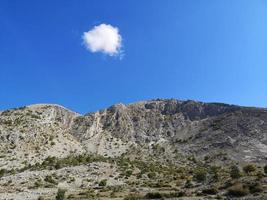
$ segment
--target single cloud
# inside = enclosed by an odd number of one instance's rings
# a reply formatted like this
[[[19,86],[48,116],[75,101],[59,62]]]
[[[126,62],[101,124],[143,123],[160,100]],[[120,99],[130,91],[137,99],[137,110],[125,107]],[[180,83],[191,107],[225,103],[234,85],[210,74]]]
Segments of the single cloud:
[[[87,49],[93,53],[97,52],[101,52],[110,56],[118,56],[122,57],[123,56],[122,49],[122,38],[120,34],[119,35],[119,30],[118,28],[108,24],[101,24],[97,26],[87,32],[84,32],[83,37],[83,42]]]

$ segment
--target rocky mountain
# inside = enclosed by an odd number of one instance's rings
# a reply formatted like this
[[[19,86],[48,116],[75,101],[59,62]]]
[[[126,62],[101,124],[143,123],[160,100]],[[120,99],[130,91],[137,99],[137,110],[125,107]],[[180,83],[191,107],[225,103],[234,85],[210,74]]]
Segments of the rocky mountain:
[[[2,172],[0,191],[4,199],[36,199],[38,194],[44,194],[50,196],[55,193],[55,189],[62,185],[69,190],[69,188],[80,189],[84,178],[81,174],[91,170],[93,164],[97,172],[102,171],[102,175],[94,176],[90,172],[87,176],[95,179],[94,183],[89,184],[92,188],[100,177],[106,177],[109,186],[124,185],[130,185],[122,174],[121,158],[126,159],[130,163],[136,160],[153,165],[152,160],[163,166],[184,167],[188,166],[195,167],[202,167],[206,164],[219,165],[231,165],[236,164],[241,167],[249,163],[261,167],[267,163],[267,109],[262,108],[244,107],[219,103],[205,103],[193,101],[182,101],[171,99],[157,99],[133,103],[128,105],[117,104],[106,109],[84,115],[71,111],[59,105],[41,104],[12,109],[0,112],[0,168]],[[57,183],[49,190],[38,188],[32,186],[38,178],[44,183],[47,175],[53,173],[76,175],[77,180],[73,186],[59,177]],[[137,174],[142,169],[132,163],[131,170]],[[83,158],[94,157],[93,161],[85,164]],[[69,157],[81,159],[69,162]],[[119,178],[108,178],[117,173]],[[152,171],[159,175],[162,171]],[[35,170],[36,178],[32,175]],[[18,181],[20,176],[22,181]],[[10,185],[10,181],[15,183]]]

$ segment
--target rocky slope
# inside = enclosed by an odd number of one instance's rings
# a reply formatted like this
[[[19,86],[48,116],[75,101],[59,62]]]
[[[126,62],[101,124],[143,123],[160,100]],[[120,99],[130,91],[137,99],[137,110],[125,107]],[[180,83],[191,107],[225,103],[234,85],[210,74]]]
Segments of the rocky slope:
[[[230,165],[237,162],[241,167],[249,163],[254,163],[260,167],[267,163],[267,109],[259,108],[243,107],[218,103],[205,103],[193,101],[182,101],[171,99],[159,99],[155,100],[139,102],[127,105],[117,104],[106,109],[85,115],[81,115],[58,105],[42,104],[28,106],[0,112],[0,170],[2,170],[0,189],[0,199],[36,199],[39,194],[53,195],[57,187],[62,186],[74,190],[80,190],[86,184],[91,187],[96,187],[100,180],[106,178],[108,186],[129,185],[128,180],[122,174],[126,173],[121,160],[128,159],[131,170],[137,174],[142,172],[140,161],[145,162],[158,162],[164,165],[179,167],[197,167],[204,164],[221,165]],[[36,188],[32,190],[37,180],[45,182],[46,176],[56,174],[58,185],[56,184],[50,189]],[[93,160],[83,156],[91,154],[102,157]],[[91,173],[91,165],[97,166],[97,172]],[[93,183],[84,183],[86,179],[94,179]],[[76,182],[72,183],[73,174],[76,174]],[[162,170],[154,171],[160,177]],[[78,160],[70,160],[79,156]],[[69,178],[61,178],[67,174]],[[135,178],[132,177],[134,181],[139,182]],[[84,160],[89,160],[88,165]],[[88,175],[84,177],[86,170]],[[10,181],[16,183],[10,185]],[[137,159],[139,162],[132,162]],[[100,173],[98,177],[94,175]]]
[[[215,103],[208,104],[192,101],[162,100],[154,100],[150,101],[140,102],[128,105],[118,104],[104,110],[94,113],[90,113],[84,116],[77,117],[74,121],[72,129],[70,133],[82,143],[88,150],[93,149],[99,153],[104,154],[110,152],[110,156],[114,155],[113,148],[109,147],[110,143],[106,141],[110,137],[115,138],[120,150],[124,152],[129,148],[131,144],[140,145],[150,145],[158,143],[166,147],[170,147],[182,154],[195,154],[199,156],[223,152],[229,154],[230,158],[235,160],[246,161],[266,162],[267,144],[267,109],[248,108],[230,105]],[[91,145],[96,145],[92,149]]]

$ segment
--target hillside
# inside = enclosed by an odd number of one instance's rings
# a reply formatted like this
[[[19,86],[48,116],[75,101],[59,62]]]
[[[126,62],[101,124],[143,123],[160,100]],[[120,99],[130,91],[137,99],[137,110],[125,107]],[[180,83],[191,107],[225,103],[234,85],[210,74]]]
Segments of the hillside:
[[[266,187],[267,179],[262,168],[267,164],[267,109],[260,108],[244,107],[219,103],[205,103],[193,101],[182,101],[171,99],[158,99],[128,104],[117,104],[106,109],[84,115],[69,110],[59,105],[45,104],[32,105],[0,112],[0,176],[0,199],[37,199],[40,195],[48,199],[53,198],[59,188],[67,189],[66,195],[71,199],[123,199],[130,194],[149,197],[157,192],[165,198],[181,196],[188,198],[217,198],[245,196],[249,199],[257,198],[262,199],[266,198]],[[239,195],[232,195],[229,191],[232,187],[240,187],[245,194]],[[240,170],[240,177],[231,177],[233,166]],[[198,181],[198,173],[205,177]],[[246,171],[248,164],[252,169]],[[256,186],[257,191],[253,192]]]

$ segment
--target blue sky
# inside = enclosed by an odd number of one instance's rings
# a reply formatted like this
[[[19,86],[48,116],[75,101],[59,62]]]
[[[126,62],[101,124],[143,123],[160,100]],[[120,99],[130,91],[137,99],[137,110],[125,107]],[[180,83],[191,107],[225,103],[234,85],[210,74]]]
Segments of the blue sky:
[[[267,107],[267,1],[263,0],[160,0],[148,0],[144,1],[128,0],[78,0],[49,0],[43,1],[29,0],[25,1],[17,0],[0,0],[0,110],[25,105],[39,103],[57,103],[81,113],[98,110],[119,102],[128,103],[146,99],[161,98],[191,99],[209,102],[222,102],[242,105]],[[124,55],[123,59],[101,53],[93,53],[84,48],[82,37],[83,33],[102,23],[109,24],[118,28],[122,38]]]

